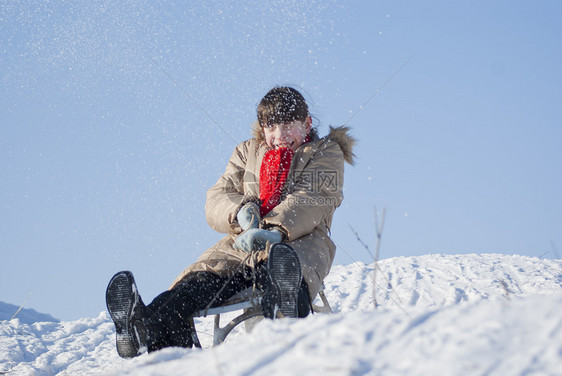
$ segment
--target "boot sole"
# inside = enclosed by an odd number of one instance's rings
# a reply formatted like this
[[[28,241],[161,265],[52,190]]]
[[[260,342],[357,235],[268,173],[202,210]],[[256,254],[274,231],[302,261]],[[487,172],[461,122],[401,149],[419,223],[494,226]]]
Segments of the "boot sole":
[[[302,279],[302,271],[300,262],[296,253],[293,249],[286,245],[282,244],[274,244],[270,250],[268,265],[273,281],[279,288],[281,299],[279,310],[285,317],[290,317],[294,318],[298,317],[298,294]]]
[[[135,282],[131,272],[119,272],[111,280],[107,288],[106,295],[106,302],[108,310],[116,328],[116,345],[119,356],[125,358],[131,358],[139,355],[140,344],[132,324],[132,320],[134,309],[139,300]]]

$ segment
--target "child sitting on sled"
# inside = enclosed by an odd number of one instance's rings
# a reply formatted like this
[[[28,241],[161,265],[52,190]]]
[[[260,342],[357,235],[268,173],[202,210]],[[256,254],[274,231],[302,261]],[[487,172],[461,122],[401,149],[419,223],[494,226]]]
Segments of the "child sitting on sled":
[[[331,267],[336,248],[330,237],[330,228],[334,211],[342,202],[344,162],[353,163],[353,138],[349,136],[347,127],[331,128],[327,136],[320,138],[312,123],[307,103],[301,93],[290,87],[275,87],[264,96],[257,107],[257,121],[253,126],[253,137],[236,146],[223,174],[208,191],[205,209],[208,224],[217,231],[227,235],[205,252],[179,275],[168,290],[160,294],[148,306],[143,303],[131,272],[125,271],[115,274],[109,283],[106,292],[107,307],[116,328],[118,354],[123,357],[134,357],[147,350],[152,351],[171,346],[193,347],[192,329],[189,318],[197,311],[220,305],[237,293],[253,285],[263,291],[262,308],[265,317],[305,317],[309,314],[311,305]]]

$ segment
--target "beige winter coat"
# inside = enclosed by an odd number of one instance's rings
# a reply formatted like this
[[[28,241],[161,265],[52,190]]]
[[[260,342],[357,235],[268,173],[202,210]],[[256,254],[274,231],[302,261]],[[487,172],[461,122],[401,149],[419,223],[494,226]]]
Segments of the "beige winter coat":
[[[324,279],[329,272],[334,259],[336,247],[329,237],[333,214],[343,199],[344,160],[353,164],[353,149],[354,139],[349,136],[347,127],[331,128],[329,135],[319,139],[315,131],[311,135],[312,141],[302,145],[295,151],[287,181],[284,187],[280,203],[263,218],[263,228],[278,227],[285,235],[285,242],[295,249],[300,259],[303,270],[303,276],[308,285],[311,299],[315,297]],[[263,134],[260,128],[255,126],[253,138],[238,145],[234,151],[223,174],[214,186],[208,190],[205,209],[208,223],[214,230],[228,234],[216,244],[202,254],[196,262],[184,270],[175,280],[172,287],[181,281],[188,273],[196,271],[209,271],[225,276],[235,272],[247,255],[244,251],[232,248],[235,239],[242,231],[236,220],[237,211],[246,203],[251,201],[259,203],[259,177],[261,164],[265,153],[269,150],[263,138]],[[267,259],[267,254],[264,250],[252,262]]]

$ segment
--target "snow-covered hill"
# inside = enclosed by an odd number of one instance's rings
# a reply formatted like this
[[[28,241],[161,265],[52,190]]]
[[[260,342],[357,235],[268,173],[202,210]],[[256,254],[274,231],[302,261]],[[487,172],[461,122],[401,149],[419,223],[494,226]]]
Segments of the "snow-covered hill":
[[[15,305],[3,302],[0,302],[0,320],[9,320],[14,317],[14,315],[18,318],[21,323],[31,324],[35,322],[59,322],[59,320],[55,318],[48,314],[37,312],[36,310],[27,308],[21,308]]]
[[[239,329],[230,335],[227,342],[215,348],[210,348],[212,325],[210,318],[197,321],[198,329],[205,350],[167,349],[130,360],[119,359],[115,351],[113,325],[104,311],[97,317],[68,322],[24,324],[18,320],[0,321],[0,374],[17,375],[83,375],[96,374],[119,375],[125,374],[144,375],[322,375],[562,375],[562,261],[493,254],[478,255],[432,255],[386,259],[379,262],[375,287],[378,309],[373,309],[373,266],[357,263],[346,266],[335,266],[326,281],[326,293],[335,313],[314,315],[298,320],[262,321],[250,335]]]

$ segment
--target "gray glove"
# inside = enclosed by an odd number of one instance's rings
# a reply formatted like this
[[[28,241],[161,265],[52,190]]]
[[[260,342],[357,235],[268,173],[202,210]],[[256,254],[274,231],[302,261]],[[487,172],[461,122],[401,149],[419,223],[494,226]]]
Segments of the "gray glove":
[[[237,237],[234,243],[234,247],[237,249],[241,249],[248,253],[265,249],[267,241],[271,244],[281,242],[282,240],[282,236],[281,232],[275,229],[269,230],[251,228],[247,230],[241,234]]]
[[[242,206],[238,212],[236,217],[239,224],[243,231],[252,228],[259,228],[260,220],[261,220],[260,211],[258,205],[252,202],[249,202]]]

